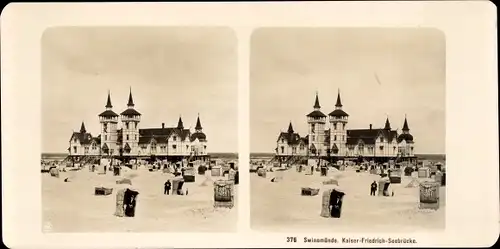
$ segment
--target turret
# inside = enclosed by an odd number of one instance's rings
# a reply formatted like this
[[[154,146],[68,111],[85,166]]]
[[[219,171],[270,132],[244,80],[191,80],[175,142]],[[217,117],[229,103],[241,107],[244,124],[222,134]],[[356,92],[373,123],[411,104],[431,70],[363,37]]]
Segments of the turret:
[[[117,139],[118,141],[117,132],[118,115],[112,109],[112,105],[110,96],[110,92],[108,91],[107,101],[106,106],[106,110],[99,115],[101,126],[101,138],[102,150],[104,154],[116,155],[118,154],[117,145]]]
[[[330,147],[332,155],[338,155],[343,156],[346,152],[347,129],[346,126],[348,122],[348,114],[342,109],[343,105],[342,105],[340,93],[340,88],[338,91],[337,98],[334,110],[329,114],[330,126]]]
[[[314,111],[308,114],[307,117],[309,128],[308,137],[309,135],[309,149],[311,153],[316,154],[322,154],[326,152],[324,148],[325,132],[324,126],[326,122],[326,115],[320,111],[321,105],[320,107],[318,93],[316,93],[315,103],[313,107]]]
[[[122,147],[124,150],[124,155],[134,155],[138,153],[139,131],[139,124],[141,120],[141,115],[138,111],[134,109],[135,104],[134,103],[131,88],[130,88],[127,106],[127,109],[121,113],[122,127]]]

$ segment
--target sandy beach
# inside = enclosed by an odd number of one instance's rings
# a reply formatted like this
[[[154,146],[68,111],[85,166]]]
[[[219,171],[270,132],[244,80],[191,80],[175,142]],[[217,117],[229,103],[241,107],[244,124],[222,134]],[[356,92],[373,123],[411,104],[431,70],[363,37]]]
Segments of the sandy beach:
[[[188,196],[163,195],[163,185],[166,180],[174,177],[170,174],[165,174],[160,171],[150,172],[143,166],[136,170],[123,170],[121,176],[114,176],[109,170],[106,175],[99,175],[95,172],[89,172],[87,167],[79,171],[61,172],[59,178],[52,177],[46,173],[42,174],[43,232],[228,232],[235,231],[237,224],[237,195],[238,185],[235,185],[235,205],[232,209],[222,208],[214,209],[213,180],[228,178],[218,177],[211,177],[208,170],[205,175],[196,175],[196,182],[186,182],[182,190],[189,190]],[[120,217],[114,216],[115,209],[116,189],[131,187],[139,192],[135,217]],[[107,196],[94,196],[94,188],[100,186],[114,188],[112,194]],[[129,176],[132,180],[132,185],[117,185],[115,181]],[[69,178],[72,182],[64,182],[64,178]],[[202,183],[207,180],[205,187]]]
[[[294,166],[291,170],[276,172],[267,172],[267,177],[263,178],[251,172],[251,223],[252,229],[266,231],[299,231],[330,232],[334,231],[345,232],[415,232],[424,230],[445,229],[445,187],[440,187],[440,208],[436,211],[419,209],[419,188],[405,188],[412,179],[408,176],[402,176],[402,184],[390,184],[396,196],[390,197],[370,196],[370,184],[375,180],[379,180],[380,176],[371,174],[367,172],[357,173],[351,167],[342,172],[331,168],[327,176],[320,176],[320,172],[315,171],[313,176],[297,173]],[[341,218],[324,218],[320,216],[323,190],[334,187],[346,193],[343,202]],[[320,187],[320,193],[315,196],[301,196],[301,187]],[[329,185],[322,185],[322,182],[333,177],[338,178],[339,186]],[[279,182],[270,182],[275,175],[284,178]],[[416,178],[418,173],[414,172],[412,177]],[[426,179],[416,179],[421,181]]]

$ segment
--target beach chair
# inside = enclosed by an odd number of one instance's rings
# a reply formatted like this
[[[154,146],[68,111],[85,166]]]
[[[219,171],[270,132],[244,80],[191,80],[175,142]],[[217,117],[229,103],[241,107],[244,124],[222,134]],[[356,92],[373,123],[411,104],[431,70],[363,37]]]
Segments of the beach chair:
[[[441,184],[437,182],[424,182],[419,185],[419,188],[420,196],[419,201],[420,201],[419,206],[420,209],[432,209],[436,210],[439,209],[439,192],[440,186]]]
[[[223,180],[219,180],[214,182],[214,207],[217,208],[230,208],[234,207],[234,182],[232,181]]]

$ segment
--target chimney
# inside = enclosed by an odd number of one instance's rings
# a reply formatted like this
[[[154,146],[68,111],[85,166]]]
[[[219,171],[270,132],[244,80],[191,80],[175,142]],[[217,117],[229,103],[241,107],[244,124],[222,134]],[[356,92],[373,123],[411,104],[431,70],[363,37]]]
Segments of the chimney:
[[[162,129],[166,128],[165,127],[165,124],[163,122],[162,124]]]
[[[372,129],[372,124],[369,125],[370,129],[371,131]]]

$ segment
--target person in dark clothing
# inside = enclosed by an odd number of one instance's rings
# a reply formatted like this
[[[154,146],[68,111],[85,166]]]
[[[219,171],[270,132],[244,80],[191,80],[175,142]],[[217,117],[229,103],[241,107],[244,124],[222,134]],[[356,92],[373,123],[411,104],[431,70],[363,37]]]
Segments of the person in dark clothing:
[[[390,184],[391,183],[387,182],[384,184],[383,195],[385,196],[389,196],[388,191],[388,189]]]
[[[128,217],[134,217],[135,215],[136,200],[137,196],[139,193],[135,191],[128,189],[126,189],[125,192],[124,196],[125,214]]]
[[[337,191],[335,189],[331,191],[329,205],[330,213],[331,217],[338,218],[340,218],[342,205],[342,200],[345,193]]]
[[[182,179],[178,184],[177,195],[183,195],[182,190],[182,189],[184,182]]]
[[[164,194],[169,195],[169,192],[171,188],[171,182],[168,180],[167,180],[164,185]]]
[[[370,194],[371,196],[375,196],[376,195],[377,185],[376,181],[372,181],[374,182],[371,184],[371,189]]]

